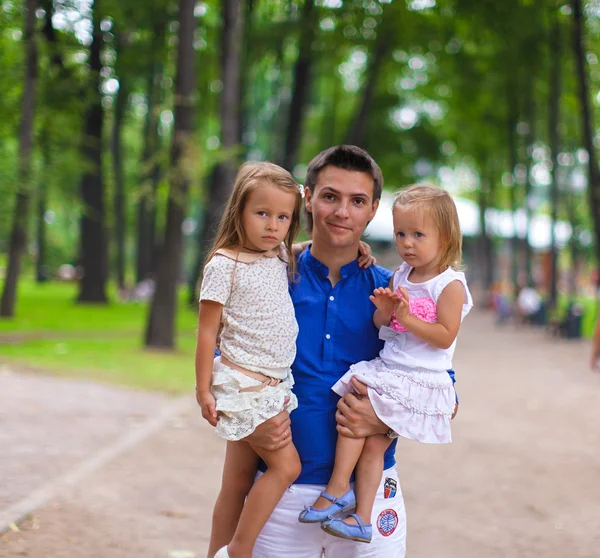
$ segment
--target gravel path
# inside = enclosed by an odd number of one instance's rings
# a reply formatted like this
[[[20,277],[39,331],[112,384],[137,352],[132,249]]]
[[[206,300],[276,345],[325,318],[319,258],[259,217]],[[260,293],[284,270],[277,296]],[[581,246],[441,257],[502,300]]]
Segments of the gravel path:
[[[475,312],[465,321],[455,363],[462,406],[453,428],[454,443],[446,447],[434,447],[401,441],[398,451],[399,470],[409,516],[409,558],[597,558],[600,554],[600,461],[599,442],[600,376],[587,371],[587,343],[555,340],[542,331],[513,328],[496,329],[490,315]],[[161,396],[42,376],[0,374],[0,509],[47,483],[139,428],[144,429],[151,417],[171,405],[161,424],[76,483],[59,491],[20,525],[20,532],[7,532],[0,540],[0,557],[25,556],[37,558],[189,558],[205,556],[211,508],[218,489],[224,445],[202,421],[190,398],[177,408]]]

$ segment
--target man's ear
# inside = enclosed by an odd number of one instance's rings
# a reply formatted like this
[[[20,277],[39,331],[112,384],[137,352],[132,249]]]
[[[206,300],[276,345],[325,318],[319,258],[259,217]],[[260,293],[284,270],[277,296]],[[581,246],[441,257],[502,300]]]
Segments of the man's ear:
[[[380,200],[375,200],[372,206],[372,212],[369,219],[369,223],[372,220],[379,206]]]
[[[305,195],[305,207],[308,212],[312,213],[312,193],[310,189],[311,188],[305,187],[304,191]]]

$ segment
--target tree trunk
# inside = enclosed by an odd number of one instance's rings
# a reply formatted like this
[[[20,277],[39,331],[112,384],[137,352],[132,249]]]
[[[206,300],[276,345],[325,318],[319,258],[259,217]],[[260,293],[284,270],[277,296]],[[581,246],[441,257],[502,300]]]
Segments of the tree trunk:
[[[90,50],[90,68],[89,95],[91,100],[86,112],[83,138],[81,150],[83,160],[86,166],[80,185],[80,193],[82,201],[82,215],[80,223],[80,231],[81,245],[80,262],[83,268],[83,276],[80,282],[78,302],[107,303],[106,288],[108,256],[105,225],[105,208],[102,166],[102,146],[103,112],[101,101],[100,87],[101,55],[103,40],[100,24],[99,0],[95,0],[92,17],[93,32]]]
[[[125,254],[126,232],[126,206],[125,183],[123,161],[122,128],[128,95],[124,76],[119,75],[119,88],[115,100],[111,147],[115,190],[113,200],[114,220],[115,272],[118,288],[122,290],[125,286]]]
[[[36,283],[42,283],[48,280],[48,274],[46,268],[46,226],[45,217],[47,209],[48,187],[47,177],[50,171],[51,159],[50,149],[49,130],[50,123],[47,119],[44,123],[40,137],[40,145],[42,153],[42,175],[38,185],[37,194],[36,229],[37,256],[36,263]]]
[[[593,141],[595,135],[589,99],[588,80],[584,47],[584,36],[581,0],[572,0],[574,26],[573,31],[573,42],[580,101],[582,122],[584,135],[583,141],[588,153],[588,202],[595,234],[595,246],[596,262],[600,267],[600,182],[595,149]],[[600,277],[598,283],[600,287]]]
[[[221,39],[221,66],[223,86],[220,98],[220,117],[222,128],[222,147],[231,152],[241,141],[240,134],[240,47],[244,20],[240,0],[223,0],[223,25]],[[196,299],[196,286],[206,257],[213,243],[223,211],[232,189],[236,173],[236,160],[231,155],[228,160],[218,164],[213,171],[209,184],[209,190],[199,242],[198,258],[194,266],[189,285],[189,299],[192,304]]]
[[[141,191],[137,208],[136,261],[136,283],[143,281],[156,271],[156,195],[161,173],[161,166],[159,161],[160,145],[158,130],[158,122],[160,107],[160,87],[159,83],[163,72],[163,66],[161,62],[153,64],[147,83],[147,103],[148,109],[144,126],[144,144],[140,167],[140,187]]]
[[[493,284],[494,280],[495,271],[494,267],[495,263],[494,252],[492,240],[487,233],[486,218],[486,213],[490,203],[489,196],[490,198],[491,184],[485,192],[484,180],[479,188],[479,198],[478,202],[479,208],[480,240],[480,250],[482,266],[482,283],[485,293],[489,293]]]
[[[9,244],[7,270],[0,305],[0,317],[14,317],[18,282],[20,276],[22,256],[26,249],[27,237],[27,226],[30,197],[31,165],[31,154],[33,142],[33,128],[38,67],[38,55],[35,31],[37,0],[27,0],[25,15],[25,25],[24,42],[26,53],[26,67],[21,105],[22,109],[19,136],[18,187]]]
[[[517,113],[516,100],[512,92],[509,96],[508,138],[509,159],[510,165],[510,172],[512,183],[509,188],[510,204],[512,216],[513,234],[510,240],[511,252],[511,272],[512,288],[516,290],[518,284],[519,268],[519,238],[517,228],[516,212],[518,207],[517,200],[517,185],[515,171],[517,164],[517,150],[516,135]]]
[[[294,70],[293,90],[287,122],[287,129],[282,166],[291,172],[296,162],[297,153],[301,143],[304,115],[308,102],[310,88],[313,57],[312,45],[316,28],[314,4],[314,0],[305,0],[300,27],[301,31],[298,56]]]
[[[193,138],[194,103],[195,87],[195,62],[194,39],[196,21],[194,17],[195,0],[179,0],[179,34],[175,90],[174,129],[171,152],[170,175],[170,185],[164,241],[161,248],[156,277],[156,289],[151,305],[145,338],[145,346],[159,348],[174,348],[177,301],[177,288],[182,268],[183,242],[182,226],[185,215],[187,196],[190,182],[187,158]]]
[[[550,197],[551,205],[550,278],[549,307],[555,308],[558,298],[558,249],[556,241],[556,227],[558,219],[559,193],[558,172],[560,104],[561,87],[560,76],[561,45],[560,24],[558,17],[554,14],[554,20],[550,29],[549,44],[551,67],[550,65],[549,121],[549,134],[552,164]]]
[[[528,89],[527,110],[528,131],[526,143],[527,145],[527,174],[525,188],[525,204],[526,224],[525,247],[525,260],[527,280],[528,284],[533,284],[534,278],[534,252],[531,243],[531,229],[533,214],[531,195],[533,187],[533,178],[532,176],[533,162],[532,152],[535,140],[535,93],[534,89],[535,81],[535,77],[531,75]]]
[[[366,148],[365,139],[369,114],[372,104],[375,89],[382,65],[389,51],[390,45],[384,32],[382,30],[378,36],[374,51],[367,71],[366,81],[362,91],[362,98],[357,112],[346,135],[345,143],[355,145]]]

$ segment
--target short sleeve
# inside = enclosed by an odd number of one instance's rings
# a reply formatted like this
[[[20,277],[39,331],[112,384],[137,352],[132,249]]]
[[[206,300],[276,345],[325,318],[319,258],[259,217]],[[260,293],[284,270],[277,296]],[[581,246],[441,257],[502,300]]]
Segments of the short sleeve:
[[[229,298],[231,291],[233,276],[234,261],[227,257],[219,255],[214,255],[204,268],[202,283],[200,293],[200,300],[207,300],[217,302],[225,306]]]
[[[435,286],[434,293],[435,301],[436,303],[446,286],[455,281],[459,281],[464,286],[466,301],[463,305],[462,316],[463,319],[473,307],[473,300],[470,292],[468,288],[465,274],[451,269],[445,272]]]

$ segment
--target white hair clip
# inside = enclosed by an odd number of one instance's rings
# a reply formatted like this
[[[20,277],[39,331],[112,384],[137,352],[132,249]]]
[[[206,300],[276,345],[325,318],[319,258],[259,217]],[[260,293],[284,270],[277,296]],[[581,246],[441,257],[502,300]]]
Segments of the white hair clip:
[[[301,196],[303,198],[305,197],[304,186],[301,184],[299,184],[297,185]]]

